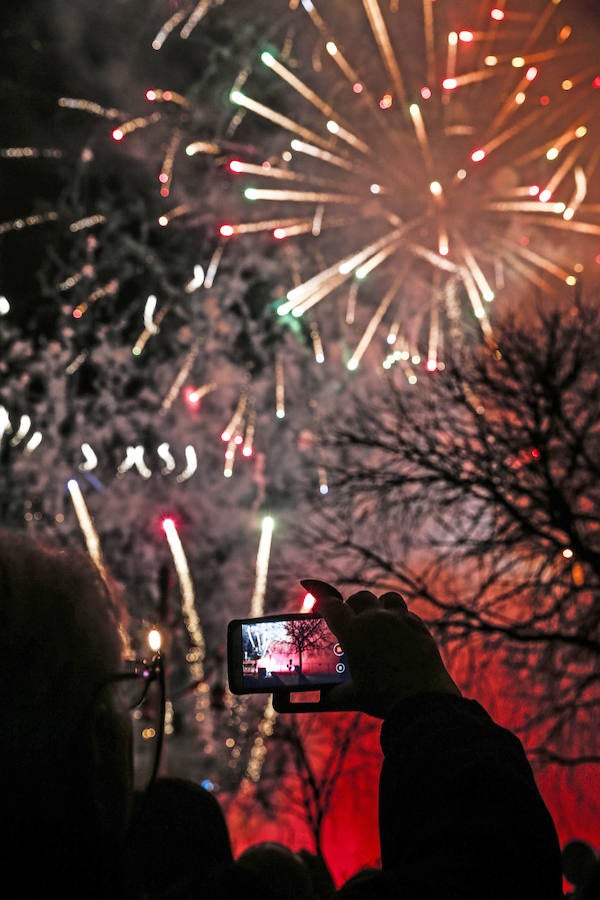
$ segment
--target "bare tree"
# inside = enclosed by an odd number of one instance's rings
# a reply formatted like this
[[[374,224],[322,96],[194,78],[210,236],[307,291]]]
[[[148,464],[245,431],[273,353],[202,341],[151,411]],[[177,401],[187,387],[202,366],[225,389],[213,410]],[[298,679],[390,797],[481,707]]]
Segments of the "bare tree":
[[[283,648],[291,647],[298,655],[298,671],[302,673],[303,653],[313,650],[320,650],[327,646],[327,637],[328,633],[325,620],[317,618],[308,618],[306,619],[293,619],[285,622],[286,640],[279,642]]]
[[[338,582],[392,586],[403,591],[434,625],[449,653],[455,653],[465,676],[478,677],[488,668],[501,666],[511,675],[518,713],[516,725],[541,760],[569,764],[600,759],[593,719],[600,707],[600,313],[594,305],[580,304],[536,313],[524,322],[512,317],[497,327],[498,350],[456,352],[443,369],[409,386],[394,373],[358,393],[330,431],[328,468],[332,501],[308,518],[310,546],[317,549],[330,577],[340,576]]]
[[[324,844],[324,830],[328,817],[334,814],[336,795],[351,791],[358,806],[367,798],[375,804],[378,767],[380,763],[380,752],[377,740],[378,728],[374,720],[360,713],[336,713],[324,715],[283,715],[278,718],[270,741],[261,777],[248,795],[249,805],[258,804],[265,814],[280,821],[284,818],[304,821],[313,840],[312,852],[322,859],[327,859],[328,849]],[[243,798],[238,794],[237,803],[243,802]]]

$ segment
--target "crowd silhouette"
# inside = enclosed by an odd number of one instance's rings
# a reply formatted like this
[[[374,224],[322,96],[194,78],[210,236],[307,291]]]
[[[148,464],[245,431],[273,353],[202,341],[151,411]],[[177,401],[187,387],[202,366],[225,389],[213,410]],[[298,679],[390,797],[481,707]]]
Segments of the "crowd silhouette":
[[[109,574],[99,570],[85,553],[40,545],[24,532],[1,531],[0,536],[0,644],[3,669],[1,766],[7,838],[3,839],[4,872],[12,874],[15,896],[23,898],[52,893],[64,898],[128,898],[132,900],[188,900],[236,898],[268,900],[510,900],[556,900],[563,897],[563,874],[574,887],[568,897],[585,900],[600,896],[598,862],[592,848],[575,841],[561,852],[555,828],[517,736],[496,724],[478,703],[463,696],[446,668],[430,631],[396,592],[377,595],[363,589],[344,600],[335,588],[321,581],[303,581],[347,656],[353,680],[332,690],[331,703],[338,709],[357,710],[381,720],[382,763],[379,786],[379,835],[382,866],[356,871],[344,884],[336,886],[323,860],[276,842],[255,844],[234,857],[225,817],[215,796],[186,778],[158,777],[144,790],[134,788],[129,692],[120,690],[152,677],[153,669],[130,667],[126,606]]]

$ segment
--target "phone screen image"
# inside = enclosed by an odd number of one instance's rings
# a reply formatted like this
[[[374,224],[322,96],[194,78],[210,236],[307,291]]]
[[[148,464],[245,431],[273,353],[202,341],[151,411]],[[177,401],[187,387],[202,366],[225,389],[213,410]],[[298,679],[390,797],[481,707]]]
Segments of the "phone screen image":
[[[274,620],[241,622],[241,677],[237,679],[243,692],[256,692],[284,690],[292,691],[303,690],[336,684],[347,680],[350,676],[345,656],[340,643],[322,618],[309,616],[289,617]]]

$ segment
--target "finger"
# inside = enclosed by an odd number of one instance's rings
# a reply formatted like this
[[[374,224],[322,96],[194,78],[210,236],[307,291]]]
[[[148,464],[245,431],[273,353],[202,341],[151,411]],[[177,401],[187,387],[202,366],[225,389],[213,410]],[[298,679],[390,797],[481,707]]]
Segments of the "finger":
[[[316,602],[314,607],[315,611],[322,615],[333,632],[342,642],[351,626],[353,614],[343,601],[342,595],[331,585],[323,581],[311,579],[302,579],[299,583],[315,598]]]
[[[336,597],[341,601],[343,601],[342,595],[340,593],[335,587],[325,581],[313,579],[301,579],[300,584],[310,593],[316,598],[320,599],[324,596],[329,595]]]
[[[379,599],[384,608],[391,611],[395,611],[402,610],[408,612],[407,604],[402,595],[396,592],[387,592],[382,594]]]
[[[367,609],[378,608],[379,604],[376,596],[371,591],[365,590],[361,590],[350,596],[346,602],[346,605],[350,607],[354,612],[358,614],[367,610]]]

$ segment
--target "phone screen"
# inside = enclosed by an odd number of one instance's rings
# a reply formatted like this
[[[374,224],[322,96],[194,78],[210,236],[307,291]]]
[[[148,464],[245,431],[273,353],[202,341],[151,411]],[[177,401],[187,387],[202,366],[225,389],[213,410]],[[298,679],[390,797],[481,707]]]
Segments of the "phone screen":
[[[304,614],[285,614],[277,617],[263,617],[259,619],[240,620],[230,623],[229,656],[230,686],[234,692],[245,693],[287,691],[306,691],[334,685],[347,680],[350,676],[344,652],[338,640],[328,627],[323,618]]]

